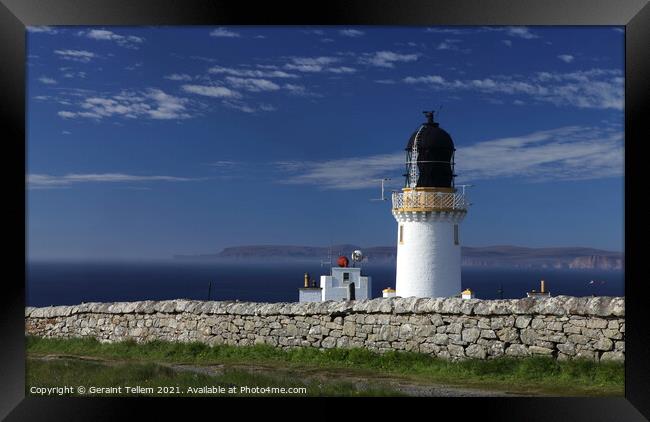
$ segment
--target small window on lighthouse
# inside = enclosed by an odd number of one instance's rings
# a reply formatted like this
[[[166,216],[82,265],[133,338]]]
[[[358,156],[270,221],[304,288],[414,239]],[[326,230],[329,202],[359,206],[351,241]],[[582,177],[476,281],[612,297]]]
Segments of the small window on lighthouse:
[[[454,224],[454,243],[455,245],[459,245],[459,226],[458,224]]]
[[[402,244],[404,243],[403,236],[403,225],[400,225],[399,228],[399,243]]]

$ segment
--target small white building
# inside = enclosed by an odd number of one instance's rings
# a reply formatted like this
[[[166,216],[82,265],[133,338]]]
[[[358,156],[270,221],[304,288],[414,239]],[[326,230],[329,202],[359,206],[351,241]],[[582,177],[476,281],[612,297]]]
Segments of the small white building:
[[[475,297],[475,293],[470,289],[468,288],[461,292],[461,298],[464,299],[474,299]]]
[[[361,268],[339,267],[332,267],[331,276],[322,275],[320,278],[320,283],[322,291],[322,301],[333,300],[363,300],[371,298],[371,277],[361,275]]]
[[[395,297],[396,297],[396,290],[390,287],[389,287],[382,290],[382,295],[384,298]]]
[[[346,258],[345,266],[331,267],[331,275],[322,275],[320,278],[320,287],[311,286],[305,281],[305,287],[299,289],[299,302],[318,302],[331,300],[335,301],[346,300],[363,300],[372,298],[372,284],[371,277],[362,275],[361,268],[348,267]]]
[[[321,288],[316,286],[316,281],[310,279],[309,273],[304,273],[304,287],[299,289],[299,302],[322,302],[322,297]]]

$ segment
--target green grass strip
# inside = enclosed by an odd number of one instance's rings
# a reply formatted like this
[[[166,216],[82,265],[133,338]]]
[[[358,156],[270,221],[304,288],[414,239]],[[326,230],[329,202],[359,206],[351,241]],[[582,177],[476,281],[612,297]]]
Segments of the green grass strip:
[[[365,349],[332,349],[300,348],[285,350],[266,345],[245,346],[209,345],[201,343],[183,343],[156,341],[140,344],[130,341],[111,343],[101,343],[93,339],[50,339],[27,337],[27,351],[31,354],[59,354],[75,356],[89,356],[126,361],[164,363],[179,363],[205,365],[212,364],[245,364],[266,365],[287,368],[310,368],[318,370],[344,370],[349,373],[370,376],[385,375],[398,376],[421,382],[505,390],[515,392],[536,392],[561,395],[623,395],[624,381],[624,364],[619,362],[594,362],[586,360],[558,361],[548,357],[511,358],[505,357],[488,360],[445,361],[425,354],[406,352],[390,352],[378,354]]]

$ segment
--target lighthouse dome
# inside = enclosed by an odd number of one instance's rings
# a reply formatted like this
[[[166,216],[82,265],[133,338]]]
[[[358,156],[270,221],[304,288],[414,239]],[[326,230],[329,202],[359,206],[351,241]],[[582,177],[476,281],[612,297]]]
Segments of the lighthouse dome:
[[[448,132],[441,128],[437,122],[425,122],[419,129],[413,132],[408,141],[406,148],[406,150],[411,150],[413,147],[413,143],[418,136],[418,149],[436,149],[454,151],[455,149],[453,141]]]
[[[425,112],[427,119],[410,137],[406,146],[407,156],[407,187],[436,187],[449,188],[453,187],[453,159],[455,148],[452,138],[444,129],[440,128],[438,123],[433,121],[433,112]],[[417,165],[417,182],[408,180],[414,174],[411,168]]]

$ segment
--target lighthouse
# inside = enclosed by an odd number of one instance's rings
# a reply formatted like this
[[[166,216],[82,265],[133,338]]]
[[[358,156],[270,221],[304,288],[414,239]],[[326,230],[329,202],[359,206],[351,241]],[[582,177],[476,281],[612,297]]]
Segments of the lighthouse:
[[[461,252],[460,225],[466,215],[468,203],[464,193],[456,190],[454,182],[454,158],[455,148],[451,136],[435,122],[433,112],[424,112],[426,120],[409,138],[406,148],[406,162],[405,187],[400,191],[392,192],[392,213],[397,221],[396,295],[402,297],[447,297],[461,295]]]

